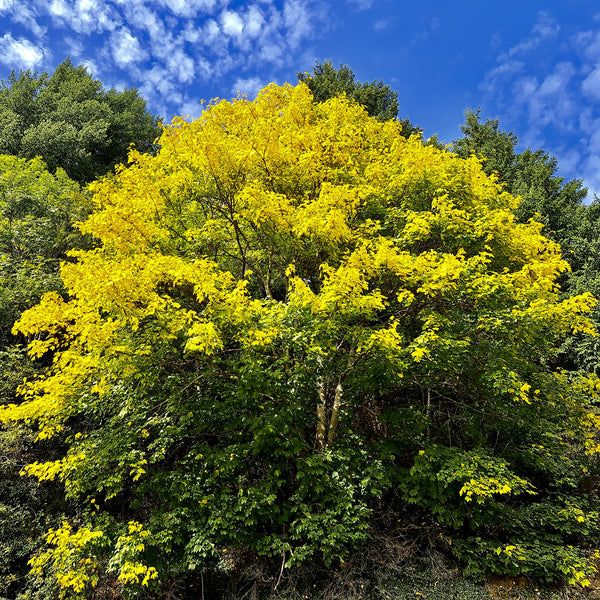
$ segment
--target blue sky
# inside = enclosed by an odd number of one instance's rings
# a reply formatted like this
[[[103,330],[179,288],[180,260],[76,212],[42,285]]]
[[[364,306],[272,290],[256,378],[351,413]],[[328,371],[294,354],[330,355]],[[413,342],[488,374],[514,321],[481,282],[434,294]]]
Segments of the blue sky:
[[[107,87],[137,87],[152,111],[168,120],[178,113],[198,117],[203,99],[235,97],[238,90],[251,96],[269,82],[296,82],[296,71],[310,71],[316,60],[348,64],[360,81],[381,79],[399,92],[400,114],[423,128],[426,136],[436,133],[446,143],[459,136],[465,108],[481,108],[484,117],[499,118],[502,127],[517,133],[522,147],[542,148],[558,158],[562,177],[582,178],[591,191],[600,194],[600,4],[595,0],[502,0],[468,0],[413,2],[391,0],[53,0],[0,0],[0,79],[5,80],[13,68],[52,72],[68,55],[76,65],[83,63]]]

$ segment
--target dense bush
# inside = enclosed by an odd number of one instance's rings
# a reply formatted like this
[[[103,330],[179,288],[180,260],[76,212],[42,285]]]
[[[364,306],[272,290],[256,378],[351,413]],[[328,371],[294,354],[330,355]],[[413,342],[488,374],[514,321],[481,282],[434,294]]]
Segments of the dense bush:
[[[271,560],[283,570],[309,563],[335,567],[370,540],[383,515],[396,514],[394,527],[425,527],[444,553],[454,554],[472,574],[525,572],[536,578],[584,583],[593,571],[593,540],[597,538],[597,378],[552,367],[559,343],[570,330],[587,335],[591,330],[585,315],[595,302],[589,293],[561,300],[556,281],[567,268],[557,244],[544,237],[537,222],[518,223],[513,212],[519,202],[482,171],[480,162],[403,137],[400,124],[371,119],[360,106],[340,97],[316,105],[306,85],[266,88],[255,101],[220,102],[193,123],[176,122],[162,134],[158,156],[130,154],[131,166],[93,185],[96,210],[80,229],[99,243],[94,250],[72,252],[60,272],[68,297],[51,292],[19,319],[14,331],[28,338],[31,357],[52,361],[45,374],[23,385],[24,402],[3,408],[2,419],[37,421],[40,439],[66,436],[67,452],[58,461],[34,462],[25,469],[42,481],[61,479],[69,496],[87,506],[83,519],[54,528],[48,536],[48,549],[33,560],[34,572],[55,578],[65,594],[89,596],[109,589],[127,595],[166,594],[217,572],[237,573],[260,560]]]

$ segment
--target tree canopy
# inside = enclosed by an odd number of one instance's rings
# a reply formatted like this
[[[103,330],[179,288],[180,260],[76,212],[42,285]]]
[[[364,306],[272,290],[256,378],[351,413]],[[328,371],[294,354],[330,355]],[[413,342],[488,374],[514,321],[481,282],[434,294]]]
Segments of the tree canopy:
[[[28,159],[41,156],[53,173],[60,166],[73,179],[81,183],[86,183],[107,172],[116,165],[125,161],[130,144],[134,144],[142,152],[151,151],[160,132],[156,118],[147,111],[145,102],[133,88],[119,92],[113,89],[106,91],[98,80],[93,79],[84,66],[74,66],[68,58],[50,76],[47,72],[39,75],[30,71],[13,72],[8,79],[0,84],[0,153],[13,155]]]
[[[381,80],[363,83],[356,81],[354,72],[346,65],[341,64],[337,69],[330,61],[316,62],[311,74],[299,72],[297,74],[299,82],[304,83],[309,87],[316,102],[323,102],[338,95],[343,94],[362,105],[367,111],[369,115],[381,121],[397,119],[399,110],[398,101],[398,93],[385,84]],[[407,118],[401,121],[403,128],[404,137],[420,132],[419,128],[412,125]]]
[[[77,185],[60,167],[53,176],[39,157],[29,161],[13,156],[0,156],[0,399],[2,403],[14,402],[17,388],[25,377],[32,377],[43,368],[28,361],[23,339],[11,334],[12,326],[21,313],[39,302],[42,295],[50,290],[62,293],[64,289],[58,271],[60,261],[65,259],[67,250],[80,246],[85,241],[73,224],[89,215],[90,202]],[[0,472],[0,545],[3,551],[0,567],[0,597],[16,598],[18,593],[24,591],[29,558],[44,544],[46,529],[56,525],[56,512],[63,513],[65,509],[62,490],[56,485],[39,487],[33,480],[19,476],[23,463],[34,459],[47,460],[53,457],[52,446],[34,445],[31,426],[12,426],[0,428],[0,445],[2,456]]]
[[[78,184],[69,178],[61,168],[55,175],[50,174],[40,158],[29,161],[12,156],[0,156],[0,346],[8,344],[12,337],[10,331],[14,322],[22,311],[38,301],[44,291],[63,288],[58,273],[59,262],[65,258],[67,250],[73,248],[81,237],[79,231],[73,227],[73,222],[85,218],[90,204],[81,193]]]
[[[341,95],[316,104],[308,86],[267,86],[253,103],[244,99],[212,105],[194,122],[175,121],[162,135],[157,156],[130,153],[130,166],[92,185],[96,210],[79,228],[99,241],[95,249],[73,251],[60,273],[69,297],[51,292],[20,318],[13,330],[29,339],[29,354],[50,364],[45,373],[22,384],[23,402],[2,408],[2,420],[37,422],[40,439],[66,436],[66,451],[59,460],[31,463],[25,471],[41,480],[61,479],[69,495],[89,507],[78,524],[66,522],[48,533],[48,549],[33,559],[34,572],[55,578],[65,594],[90,598],[94,589],[159,589],[165,594],[180,584],[193,585],[203,572],[238,571],[262,557],[276,557],[283,570],[312,560],[332,567],[369,539],[376,519],[392,511],[394,527],[426,525],[471,573],[530,574],[537,578],[584,583],[593,571],[594,540],[598,533],[598,501],[582,492],[598,451],[597,378],[553,369],[557,345],[568,332],[592,333],[586,315],[596,303],[589,293],[561,300],[556,281],[568,268],[558,245],[542,235],[539,222],[519,223],[513,213],[519,202],[483,171],[479,160],[423,144],[417,136],[406,138],[398,121],[372,119],[361,105]]]
[[[557,175],[557,160],[541,149],[535,150],[527,149],[520,153],[515,150],[519,139],[514,133],[501,130],[498,119],[491,119],[481,122],[480,111],[467,110],[465,123],[461,128],[464,136],[453,142],[454,150],[461,156],[466,157],[473,153],[483,159],[483,170],[489,174],[496,173],[500,181],[505,184],[507,191],[521,199],[516,211],[520,220],[525,221],[533,217],[545,225],[545,234],[559,242],[568,253],[569,249],[569,240],[577,229],[585,211],[583,202],[587,194],[587,189],[583,188],[581,179],[567,182]]]
[[[474,154],[483,159],[483,169],[490,174],[495,173],[508,191],[521,199],[515,213],[521,222],[533,218],[544,224],[544,234],[561,244],[563,255],[571,270],[561,278],[561,286],[564,293],[573,295],[588,291],[597,297],[600,290],[600,267],[597,260],[600,241],[600,216],[597,198],[588,206],[584,203],[587,193],[580,180],[566,181],[557,174],[558,165],[557,160],[541,149],[533,150],[529,148],[519,153],[516,149],[518,138],[514,133],[504,131],[500,128],[498,120],[492,119],[482,122],[480,118],[480,111],[467,111],[462,137],[453,143],[455,151],[464,157]],[[600,373],[600,346],[596,337],[576,335],[567,336],[561,355],[562,362],[570,366]],[[590,317],[597,329],[600,324],[600,312],[596,306]]]
[[[65,173],[63,166],[82,182],[101,175],[126,158],[130,142],[137,142],[141,149],[154,149],[154,139],[161,133],[134,89],[119,93],[114,90],[104,91],[100,82],[93,80],[83,67],[76,68],[67,60],[52,76],[27,73],[13,74],[0,88],[0,146],[14,155],[0,155],[0,366],[0,396],[2,403],[14,402],[17,388],[25,377],[34,377],[44,366],[43,362],[33,363],[28,360],[22,337],[11,334],[11,328],[22,311],[36,304],[45,292],[65,293],[57,268],[69,249],[90,245],[73,225],[87,216],[91,207],[88,194]],[[26,424],[0,428],[0,446],[2,450],[0,497],[0,545],[2,549],[2,563],[0,567],[0,596],[14,598],[31,584],[39,597],[56,598],[56,584],[49,579],[40,584],[26,577],[29,568],[27,561],[44,543],[46,529],[60,523],[56,516],[76,513],[73,506],[66,503],[61,484],[39,486],[19,475],[24,461],[51,460],[62,441],[58,438],[46,444],[34,444],[33,428]],[[51,163],[53,174],[47,167],[38,154],[43,154]],[[32,157],[29,161],[15,154]]]

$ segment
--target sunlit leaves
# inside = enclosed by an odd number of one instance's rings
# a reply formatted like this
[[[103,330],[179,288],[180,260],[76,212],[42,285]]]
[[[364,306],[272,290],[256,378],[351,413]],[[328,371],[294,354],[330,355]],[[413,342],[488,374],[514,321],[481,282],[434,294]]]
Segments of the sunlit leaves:
[[[588,294],[561,301],[556,281],[568,268],[555,244],[543,237],[538,223],[517,224],[513,211],[518,201],[482,172],[480,162],[423,144],[417,135],[405,139],[397,122],[380,123],[342,96],[317,105],[306,86],[270,86],[254,101],[218,102],[191,124],[178,119],[164,132],[157,157],[131,152],[129,167],[93,185],[95,213],[79,227],[98,241],[95,250],[73,252],[61,272],[69,298],[49,294],[21,317],[14,330],[30,339],[30,355],[53,360],[44,376],[23,384],[23,403],[3,408],[2,419],[37,421],[43,438],[62,428],[70,435],[64,459],[27,468],[40,479],[61,478],[70,496],[91,497],[98,508],[90,517],[106,535],[105,556],[123,586],[143,587],[155,578],[181,577],[187,568],[236,568],[233,549],[249,548],[259,556],[279,555],[287,566],[320,556],[327,564],[367,538],[375,499],[386,493],[430,511],[440,528],[465,524],[470,510],[480,511],[473,527],[486,536],[512,497],[531,505],[542,472],[568,460],[579,469],[586,459],[583,451],[572,459],[572,447],[593,448],[596,435],[589,398],[596,394],[594,381],[583,376],[579,382],[549,367],[556,343],[569,331],[592,332],[585,315],[596,301]],[[540,446],[550,446],[552,459],[529,471],[523,458]],[[115,514],[113,500],[122,498],[122,512]],[[123,515],[135,516],[125,534]]]

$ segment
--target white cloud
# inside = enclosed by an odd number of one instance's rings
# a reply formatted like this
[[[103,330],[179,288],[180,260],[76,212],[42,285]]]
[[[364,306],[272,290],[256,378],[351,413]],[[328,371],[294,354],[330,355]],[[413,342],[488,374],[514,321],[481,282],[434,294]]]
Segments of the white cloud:
[[[205,46],[217,49],[221,46],[225,45],[224,37],[218,23],[213,19],[209,19],[205,24],[202,31],[201,40],[200,40]]]
[[[488,109],[498,113],[505,128],[518,131],[522,145],[529,145],[534,149],[541,147],[552,155],[557,155],[561,177],[581,178],[592,193],[600,193],[600,119],[597,106],[600,102],[600,31],[583,31],[569,37],[562,34],[560,27],[548,13],[539,13],[538,18],[529,35],[506,51],[499,53],[496,66],[487,72],[480,86]]]
[[[195,73],[194,59],[186,53],[184,48],[180,40],[174,40],[171,38],[167,38],[162,46],[154,49],[153,54],[154,56],[162,59],[169,72],[181,83],[188,83],[193,80]]]
[[[244,18],[244,33],[251,38],[258,37],[265,22],[262,12],[257,5],[252,5],[248,8]]]
[[[67,46],[69,50],[69,54],[71,58],[76,57],[80,57],[84,53],[85,49],[84,45],[80,39],[71,37],[71,36],[64,37],[64,41]]]
[[[520,77],[512,84],[511,89],[514,100],[514,102],[520,105],[526,102],[536,91],[538,89],[539,83],[536,77],[527,75]]]
[[[595,119],[595,129],[591,136],[586,140],[587,146],[591,153],[596,154],[600,154],[600,131],[598,127],[600,119]]]
[[[81,34],[100,33],[114,30],[121,25],[122,21],[115,7],[104,0],[53,0],[49,2],[45,0],[35,0],[36,7],[39,14],[49,16],[55,24],[66,26]]]
[[[141,45],[138,39],[130,33],[130,32],[125,26],[111,36],[110,44],[113,58],[119,67],[125,68],[135,63],[145,60],[147,57],[147,52]]]
[[[48,6],[48,12],[52,17],[65,18],[69,15],[69,8],[64,0],[52,0]]]
[[[171,81],[170,74],[167,70],[161,67],[156,66],[149,70],[148,70],[143,73],[146,89],[150,86],[154,90],[159,91],[164,97],[174,90],[174,82]]]
[[[510,56],[527,53],[539,46],[550,38],[555,37],[560,30],[560,27],[548,13],[541,11],[538,15],[538,19],[534,26],[530,35],[508,50],[507,55]]]
[[[394,17],[390,17],[392,18],[381,19],[376,21],[373,25],[373,29],[376,31],[384,31],[384,30],[389,28],[395,21]]]
[[[149,41],[142,46],[139,35],[137,39],[137,49],[140,60],[147,56],[167,69],[176,80],[182,83],[187,83],[193,80],[195,73],[194,58],[191,52],[186,51],[186,42],[189,42],[192,20],[186,21],[182,32],[177,32],[176,28],[170,28],[163,18],[143,4],[144,0],[136,0],[138,3],[126,4],[124,11],[129,30],[143,35],[147,34]]]
[[[35,7],[25,3],[20,3],[13,0],[0,0],[0,14],[4,13],[9,14],[12,21],[21,24],[38,38],[41,38],[46,33],[47,28],[40,25],[37,21],[37,13]]]
[[[181,87],[169,70],[159,66],[155,66],[150,69],[140,72],[140,79],[144,82],[139,88],[140,93],[148,102],[152,106],[152,110],[163,117],[165,124],[170,121],[169,115],[173,114],[173,108],[175,114],[194,119],[199,116],[204,108],[202,100],[190,97],[185,93],[181,93]]]
[[[187,21],[184,26],[181,35],[183,40],[190,43],[194,44],[199,43],[202,33],[202,28],[197,24],[193,21]]]
[[[161,18],[152,10],[145,5],[142,0],[139,4],[131,3],[126,4],[124,8],[124,12],[128,26],[131,28],[136,28],[145,31],[149,34],[151,40],[155,42],[160,42],[167,34],[165,25]]]
[[[584,57],[594,62],[600,60],[600,32],[586,31],[577,34],[574,39],[575,45]]]
[[[547,132],[561,132],[562,136],[575,133],[579,130],[579,120],[576,112],[581,109],[579,105],[579,100],[569,87],[570,74],[567,68],[563,72],[558,68],[540,83],[532,76],[522,77],[513,84],[514,102],[506,114],[510,118],[517,120],[525,119],[521,127],[521,139],[524,144],[533,147],[544,147],[546,143]],[[564,81],[564,88],[558,87]],[[550,148],[544,149],[556,152]]]
[[[31,69],[40,66],[45,56],[44,50],[27,39],[22,37],[15,39],[9,32],[0,38],[0,61],[11,68]]]
[[[193,18],[199,14],[212,14],[219,6],[227,4],[227,1],[219,0],[159,0],[160,5],[168,9],[174,14],[182,17]]]
[[[535,87],[535,79],[531,77],[526,77],[521,88],[522,97],[520,101],[527,106],[529,113],[529,119],[532,127],[538,128],[541,126],[551,124],[559,128],[566,129],[570,127],[570,123],[573,117],[574,103],[569,90],[569,85],[575,73],[574,66],[566,61],[557,64],[552,72],[546,76],[539,86]]]
[[[88,59],[81,62],[82,65],[87,68],[88,72],[95,78],[99,77],[101,71],[97,65],[94,61]]]
[[[549,13],[542,11],[538,13],[538,20],[534,26],[532,32],[535,35],[542,39],[554,36],[560,31],[560,26]]]
[[[198,118],[204,110],[205,106],[201,101],[193,100],[189,99],[185,99],[181,105],[179,113],[180,115],[194,119]]]
[[[160,58],[161,64],[168,64],[167,53],[173,54],[175,46],[194,58],[194,72],[196,76],[213,79],[218,78],[240,67],[247,69],[270,67],[281,67],[299,60],[299,49],[304,50],[306,40],[312,37],[317,29],[324,31],[327,26],[323,11],[315,0],[285,0],[281,9],[271,0],[257,0],[246,3],[238,9],[231,8],[215,9],[215,14],[207,18],[180,23],[176,37],[162,36],[160,43],[154,41],[151,50],[152,56]]]
[[[540,87],[540,93],[547,97],[555,96],[565,90],[569,84],[575,73],[575,69],[573,64],[566,61],[558,63],[555,67],[553,72],[546,77]]]
[[[314,25],[314,17],[307,2],[300,0],[285,0],[283,10],[283,14],[285,25],[287,29],[287,40],[291,48],[294,49],[298,47],[301,41],[312,36]]]
[[[2,47],[5,51],[0,59],[27,67],[48,63],[43,48],[58,45],[62,58],[67,51],[78,63],[84,63],[97,78],[101,72],[105,86],[114,85],[117,77],[114,73],[115,66],[126,71],[128,84],[138,87],[152,109],[167,115],[178,109],[193,113],[199,102],[186,96],[185,85],[199,79],[230,88],[234,79],[232,93],[239,90],[252,96],[264,85],[260,75],[280,68],[293,68],[302,61],[311,62],[313,51],[307,42],[317,34],[323,35],[331,25],[326,13],[330,4],[329,0],[251,0],[240,2],[229,0],[0,0],[0,15],[26,26],[31,33],[30,40],[3,38]],[[373,0],[350,0],[358,8],[370,8]],[[49,25],[52,39],[41,25]]]
[[[498,66],[491,69],[485,75],[484,80],[480,83],[479,88],[483,91],[491,94],[503,86],[505,81],[524,70],[525,64],[521,61],[511,59],[501,61]]]
[[[581,85],[582,90],[585,95],[589,97],[596,102],[600,102],[600,65],[592,71],[583,81]]]
[[[565,61],[557,62],[548,73],[539,80],[541,73],[539,68],[532,67],[531,61],[539,62],[540,45],[551,43],[560,31],[560,27],[548,13],[540,12],[530,34],[507,51],[499,53],[497,66],[488,71],[479,87],[493,103],[507,109],[513,116],[522,111],[526,111],[529,117],[531,132],[539,131],[540,126],[551,123],[561,126],[565,124],[569,117],[568,112],[573,106],[567,90],[575,74],[574,64]]]
[[[120,20],[108,4],[101,0],[77,0],[72,7],[72,12],[70,18],[71,27],[80,33],[88,33],[95,32],[112,31],[120,24]]]
[[[244,28],[243,22],[237,13],[228,10],[224,10],[221,14],[220,18],[222,31],[228,36],[237,37],[241,35]]]
[[[197,57],[195,64],[196,73],[200,76],[205,79],[209,79],[212,73],[213,67],[211,62],[205,58],[201,57]]]
[[[266,84],[262,80],[257,77],[252,77],[248,78],[237,78],[231,89],[232,94],[235,95],[240,94],[248,96],[249,99],[255,99],[260,90],[264,88]]]
[[[556,154],[560,155],[560,167],[566,172],[573,173],[577,171],[581,163],[582,157],[580,152],[578,148],[568,148],[562,147],[557,149]]]
[[[285,49],[282,44],[266,43],[259,51],[258,58],[264,62],[276,64],[280,63],[284,55]]]

